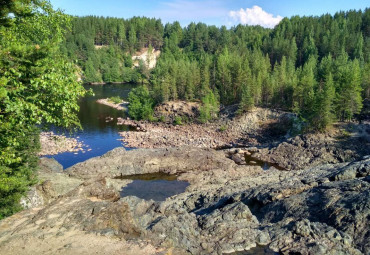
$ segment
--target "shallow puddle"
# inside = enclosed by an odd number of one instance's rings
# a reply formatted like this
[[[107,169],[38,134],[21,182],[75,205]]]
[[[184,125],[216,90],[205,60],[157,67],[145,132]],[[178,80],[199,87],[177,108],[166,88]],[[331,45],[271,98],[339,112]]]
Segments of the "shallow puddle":
[[[246,153],[244,153],[244,155],[245,161],[247,165],[259,166],[263,168],[264,170],[268,170],[271,167],[273,167],[279,170],[285,170],[285,169],[276,164],[274,164],[264,161],[258,159],[254,157],[253,158],[253,153],[249,155]]]
[[[142,174],[131,175],[121,176],[115,177],[115,179],[134,180],[152,181],[159,180],[173,181],[177,180],[178,175],[174,174],[159,173],[161,172],[158,173],[154,173]]]
[[[279,253],[277,253],[269,249],[268,247],[264,246],[256,246],[256,247],[251,249],[247,251],[236,252],[228,254],[229,255],[279,255]]]
[[[177,194],[183,193],[189,185],[189,183],[185,181],[177,181],[177,175],[172,175],[161,173],[155,173],[153,174],[147,174],[124,176],[120,177],[116,177],[116,179],[126,179],[133,180],[133,182],[122,188],[120,193],[121,197],[131,196],[135,196],[142,199],[149,200],[151,199],[155,201],[163,201],[167,198]]]

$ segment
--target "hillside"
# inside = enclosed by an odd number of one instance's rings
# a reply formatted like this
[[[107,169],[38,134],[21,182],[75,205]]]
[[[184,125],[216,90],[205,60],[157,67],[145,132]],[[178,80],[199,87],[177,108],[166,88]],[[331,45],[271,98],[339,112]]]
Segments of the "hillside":
[[[156,104],[178,99],[190,101],[199,99],[206,105],[210,100],[223,105],[238,104],[241,112],[246,111],[256,106],[277,108],[297,113],[312,128],[318,130],[324,129],[335,120],[350,120],[361,111],[363,99],[370,97],[370,9],[362,11],[339,12],[332,16],[327,14],[319,17],[295,17],[283,19],[274,29],[267,29],[257,26],[218,27],[192,23],[183,29],[177,22],[163,26],[160,20],[141,18],[124,19],[93,17],[74,18],[72,31],[67,37],[63,49],[72,59],[77,59],[84,72],[84,82],[147,82],[153,98]],[[146,60],[132,56],[136,53],[147,50],[161,52],[160,57],[148,67]],[[204,122],[212,117],[206,112],[203,117]]]

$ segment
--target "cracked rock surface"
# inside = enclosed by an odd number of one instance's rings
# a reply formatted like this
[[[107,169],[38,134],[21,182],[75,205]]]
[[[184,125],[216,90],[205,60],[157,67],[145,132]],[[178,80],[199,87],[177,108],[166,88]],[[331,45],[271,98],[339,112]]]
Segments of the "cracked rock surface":
[[[224,152],[197,148],[183,147],[169,149],[131,150],[116,149],[103,156],[73,166],[64,173],[66,179],[80,180],[82,183],[64,192],[56,192],[55,198],[44,206],[23,211],[0,222],[0,254],[86,254],[86,251],[93,251],[97,254],[117,254],[122,249],[130,254],[220,254],[251,249],[260,244],[283,254],[370,254],[370,232],[369,228],[370,210],[370,157],[348,163],[320,165],[303,170],[287,171],[280,171],[271,167],[267,172],[257,166],[237,165],[233,160],[226,158]],[[133,196],[120,198],[119,193],[121,187],[126,185],[128,181],[112,179],[117,176],[155,172],[177,173],[180,180],[187,180],[190,184],[185,192],[171,197],[162,202],[148,201]],[[51,186],[54,182],[51,175]]]

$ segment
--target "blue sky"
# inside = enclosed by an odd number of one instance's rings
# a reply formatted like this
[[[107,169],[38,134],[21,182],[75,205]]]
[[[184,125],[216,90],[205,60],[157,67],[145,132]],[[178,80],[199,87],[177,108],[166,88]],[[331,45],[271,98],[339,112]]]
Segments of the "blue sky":
[[[135,16],[143,16],[161,18],[164,23],[178,21],[184,26],[188,24],[192,21],[205,23],[219,26],[224,25],[231,26],[239,23],[252,25],[259,24],[266,27],[272,27],[284,17],[290,17],[294,15],[307,16],[329,13],[333,14],[339,10],[364,9],[370,6],[369,0],[103,0],[50,0],[54,7],[62,9],[68,14],[81,16],[90,15],[129,18]]]

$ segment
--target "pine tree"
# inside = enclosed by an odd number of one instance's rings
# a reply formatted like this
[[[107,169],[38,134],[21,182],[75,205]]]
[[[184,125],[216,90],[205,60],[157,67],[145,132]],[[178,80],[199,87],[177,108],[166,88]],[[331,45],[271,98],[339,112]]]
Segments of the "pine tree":
[[[215,95],[212,91],[213,90],[209,90],[209,91],[202,99],[202,105],[200,108],[200,118],[199,116],[200,121],[204,123],[213,119],[217,118],[217,117],[219,110],[219,104],[217,99]]]
[[[334,121],[335,117],[334,109],[335,91],[333,78],[331,73],[329,73],[326,79],[325,83],[320,84],[319,88],[315,95],[315,101],[314,110],[311,119],[310,123],[312,128],[316,130],[324,130]]]
[[[241,100],[239,105],[238,112],[240,114],[247,111],[251,110],[254,106],[254,99],[252,94],[250,85],[244,83],[242,89],[242,93]]]
[[[347,68],[346,76],[348,77],[345,84],[343,84],[339,98],[339,103],[338,105],[340,110],[339,110],[342,120],[351,120],[355,114],[361,113],[362,105],[362,99],[361,94],[362,90],[361,85],[361,74],[359,62],[356,58],[355,60],[348,63]]]

